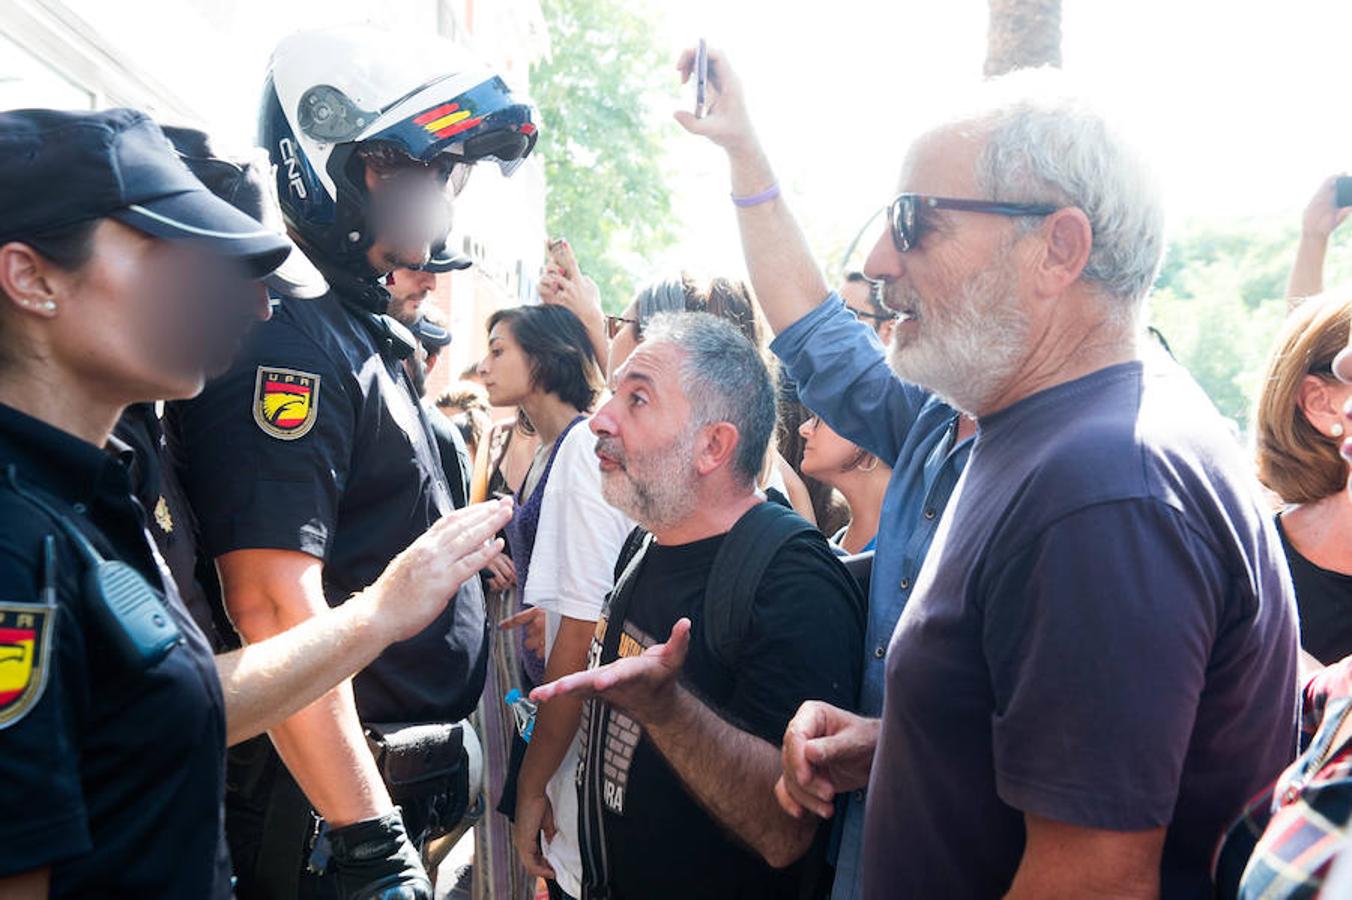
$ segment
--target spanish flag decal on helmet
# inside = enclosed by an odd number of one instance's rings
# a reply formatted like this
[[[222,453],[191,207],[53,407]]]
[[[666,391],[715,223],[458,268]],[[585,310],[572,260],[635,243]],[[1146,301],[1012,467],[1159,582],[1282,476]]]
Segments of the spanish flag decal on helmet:
[[[412,121],[430,134],[439,139],[447,138],[481,124],[483,119],[474,115],[470,109],[462,108],[460,104],[453,102],[436,107],[413,117]]]
[[[40,699],[46,683],[52,638],[51,631],[55,624],[54,608],[27,604],[0,603],[0,730],[21,720]]]
[[[302,437],[310,431],[316,421],[321,379],[319,375],[295,370],[260,366],[257,370],[253,412],[255,422],[268,435],[283,440],[294,440]]]

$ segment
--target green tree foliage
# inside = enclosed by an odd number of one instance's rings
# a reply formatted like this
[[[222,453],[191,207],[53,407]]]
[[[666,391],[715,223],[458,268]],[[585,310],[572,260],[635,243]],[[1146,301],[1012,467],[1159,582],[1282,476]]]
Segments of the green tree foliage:
[[[543,120],[540,148],[547,184],[546,220],[550,235],[568,238],[583,270],[597,281],[606,309],[616,313],[627,304],[636,287],[636,272],[644,260],[670,246],[676,236],[671,224],[671,194],[664,177],[663,133],[676,126],[655,110],[654,101],[671,96],[673,59],[653,38],[658,11],[649,0],[544,0],[542,6],[549,30],[552,54],[531,69],[533,92]]]
[[[1221,411],[1246,429],[1268,354],[1286,312],[1285,287],[1297,244],[1298,225],[1284,221],[1250,220],[1219,223],[1192,223],[1173,236],[1151,302],[1151,322],[1164,335],[1178,359],[1187,366]],[[1330,249],[1325,276],[1326,288],[1352,279],[1352,228],[1337,233]]]

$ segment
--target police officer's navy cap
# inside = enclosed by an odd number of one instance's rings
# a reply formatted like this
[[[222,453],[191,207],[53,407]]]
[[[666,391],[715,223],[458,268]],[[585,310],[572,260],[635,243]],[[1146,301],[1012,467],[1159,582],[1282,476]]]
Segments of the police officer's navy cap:
[[[462,255],[443,247],[434,253],[427,263],[421,266],[421,270],[437,274],[468,269],[473,265],[473,261],[470,257]]]
[[[30,109],[0,112],[0,244],[98,218],[111,217],[154,237],[195,240],[226,257],[241,259],[258,278],[270,273],[285,260],[292,246],[288,240],[211,193],[183,164],[158,126],[143,113],[128,109],[85,112]]]
[[[163,125],[162,130],[191,172],[214,194],[284,237],[286,232],[281,210],[276,197],[271,165],[265,151],[258,149],[254,159],[226,159],[215,152],[206,133],[195,129]],[[289,239],[290,254],[279,267],[263,280],[275,294],[294,299],[314,299],[327,293],[329,286],[319,271]]]
[[[419,317],[414,324],[413,330],[416,336],[425,348],[431,353],[438,351],[452,343],[452,336],[448,329],[423,317]]]

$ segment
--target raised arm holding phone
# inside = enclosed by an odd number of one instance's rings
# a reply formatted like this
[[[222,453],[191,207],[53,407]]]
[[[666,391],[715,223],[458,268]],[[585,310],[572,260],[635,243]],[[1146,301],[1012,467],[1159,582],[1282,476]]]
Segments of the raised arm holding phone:
[[[1323,273],[1329,242],[1332,234],[1352,212],[1352,178],[1345,175],[1330,175],[1322,181],[1309,201],[1302,215],[1301,230],[1296,256],[1289,278],[1286,295],[1292,308],[1304,299],[1320,294],[1323,290]]]
[[[682,110],[675,113],[676,120],[691,133],[704,136],[725,150],[729,161],[732,193],[735,198],[753,198],[774,191],[777,196],[753,205],[738,205],[737,215],[748,271],[758,299],[773,331],[779,333],[817,306],[830,290],[789,207],[777,194],[778,185],[772,165],[761,146],[744,103],[740,82],[721,51],[709,48],[707,91],[704,116]],[[695,75],[697,50],[687,50],[677,63],[683,82]]]

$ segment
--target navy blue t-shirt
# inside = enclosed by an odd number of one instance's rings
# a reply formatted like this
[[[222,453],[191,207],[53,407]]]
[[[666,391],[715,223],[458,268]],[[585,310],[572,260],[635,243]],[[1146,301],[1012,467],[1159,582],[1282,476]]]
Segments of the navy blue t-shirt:
[[[1161,871],[1164,898],[1208,896],[1212,855],[1228,823],[1292,758],[1296,744],[1296,613],[1282,549],[1243,453],[1206,397],[1181,367],[1154,362],[1119,364],[1035,395],[981,420],[977,444],[889,648],[882,729],[868,794],[863,865],[865,898],[1000,897],[1008,890],[1024,852],[1024,813],[1087,828],[1133,831],[1167,827]]]

